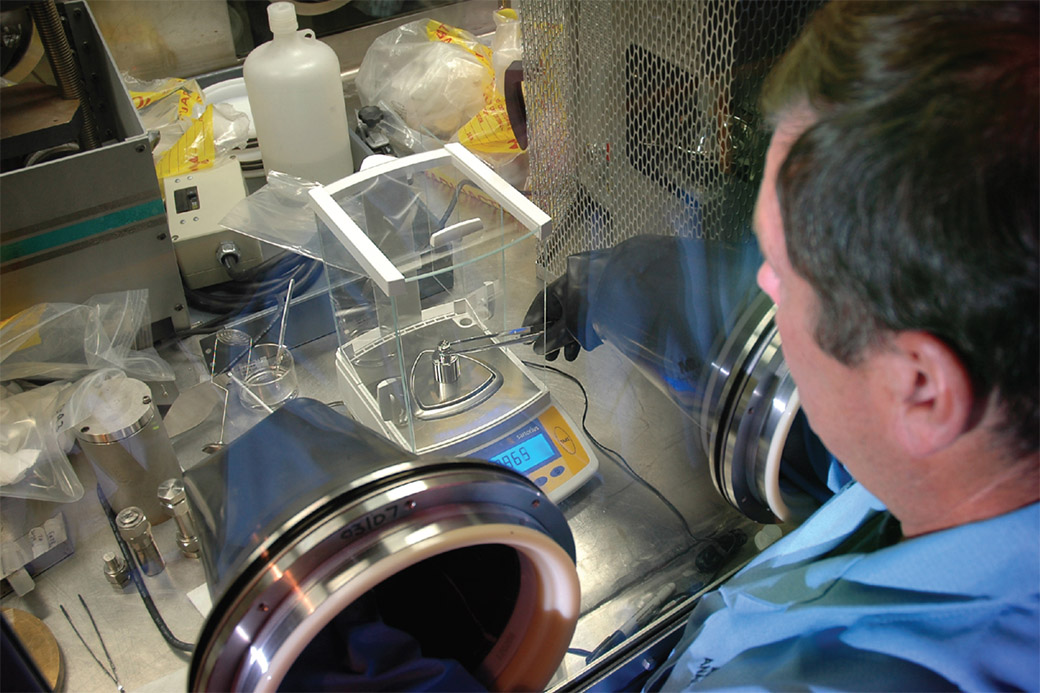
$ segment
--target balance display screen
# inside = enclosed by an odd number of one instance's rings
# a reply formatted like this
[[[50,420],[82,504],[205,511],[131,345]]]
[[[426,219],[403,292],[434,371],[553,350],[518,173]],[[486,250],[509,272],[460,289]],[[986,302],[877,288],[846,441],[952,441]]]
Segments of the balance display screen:
[[[544,434],[539,434],[498,453],[491,457],[490,461],[513,469],[524,474],[541,465],[557,454],[547,440]]]
[[[558,458],[560,454],[546,430],[536,418],[521,428],[474,453],[475,456],[514,470],[522,474],[527,475],[534,470]]]

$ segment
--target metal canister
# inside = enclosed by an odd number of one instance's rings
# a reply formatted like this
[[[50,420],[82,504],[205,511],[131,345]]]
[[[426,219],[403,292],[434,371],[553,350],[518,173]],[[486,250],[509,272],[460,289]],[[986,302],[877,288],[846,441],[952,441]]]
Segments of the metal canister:
[[[180,476],[180,469],[173,447],[147,385],[139,380],[119,378],[107,381],[99,388],[98,401],[104,403],[75,429],[76,436],[85,454],[94,466],[99,482],[111,505],[117,510],[131,506],[142,508],[152,526],[170,519],[156,497],[158,485],[168,478]]]

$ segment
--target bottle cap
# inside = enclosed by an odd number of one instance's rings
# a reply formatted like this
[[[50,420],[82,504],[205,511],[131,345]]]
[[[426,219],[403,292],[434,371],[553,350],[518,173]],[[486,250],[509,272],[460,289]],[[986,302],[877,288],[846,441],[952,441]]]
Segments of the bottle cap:
[[[276,35],[295,32],[298,27],[297,19],[295,9],[292,3],[288,2],[275,2],[269,5],[267,9],[270,29],[272,34]]]

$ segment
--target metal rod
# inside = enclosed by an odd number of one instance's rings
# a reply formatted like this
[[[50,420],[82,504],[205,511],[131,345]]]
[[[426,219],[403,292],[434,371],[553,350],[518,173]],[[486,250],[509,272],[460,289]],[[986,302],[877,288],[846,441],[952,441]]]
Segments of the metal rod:
[[[292,297],[295,278],[290,278],[288,285],[280,326],[277,345],[284,346],[284,340],[290,303]]]
[[[224,394],[223,403],[223,410],[221,419],[220,434],[218,444],[223,445],[224,443],[225,430],[228,406],[229,389],[218,385],[216,386],[222,390]]]
[[[79,600],[90,620],[110,666],[116,683],[120,690],[124,690],[120,683],[117,670],[113,660],[101,635],[95,620],[82,595],[77,594]]]
[[[482,351],[493,348],[498,348],[520,344],[524,344],[532,342],[542,335],[544,331],[540,330],[535,332],[530,332],[514,338],[478,346],[469,347],[461,349],[455,349],[452,345],[466,341],[476,341],[476,338],[470,338],[447,344],[450,350],[454,354],[467,354]],[[516,330],[484,336],[483,338],[489,339],[515,334]]]
[[[478,335],[464,338],[447,342],[448,346],[452,346],[465,343],[469,343],[475,341],[504,337],[522,334],[530,335],[535,337],[541,334],[541,330],[537,333],[532,332],[533,328],[530,326],[523,326],[516,328],[496,333]]]
[[[80,641],[99,667],[113,682],[117,686],[117,690],[121,691],[125,690],[112,672],[107,669],[87,643],[73,622],[67,611],[63,605],[59,604],[59,608]]]
[[[83,82],[82,76],[64,29],[54,0],[45,0],[40,2],[30,2],[28,8],[33,19],[60,90],[62,98],[79,101],[83,124],[82,141],[85,149],[95,149],[101,145],[96,122]]]

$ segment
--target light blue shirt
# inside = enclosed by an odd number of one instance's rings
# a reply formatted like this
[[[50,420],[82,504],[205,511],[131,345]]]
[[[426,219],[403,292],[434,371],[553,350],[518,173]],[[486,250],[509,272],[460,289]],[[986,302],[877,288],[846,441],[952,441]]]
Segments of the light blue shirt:
[[[725,688],[797,690],[1040,690],[1040,505],[1034,504],[998,517],[905,540],[873,552],[825,556],[884,505],[856,482],[833,497],[799,528],[763,552],[721,588],[705,596],[696,607],[680,643],[656,678],[667,676],[664,690]]]

